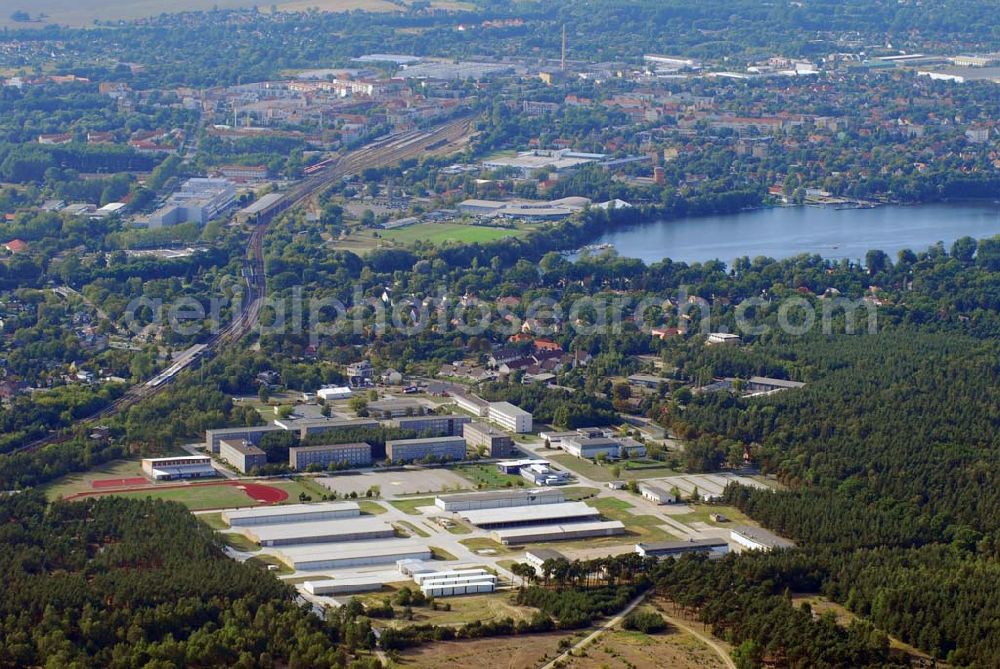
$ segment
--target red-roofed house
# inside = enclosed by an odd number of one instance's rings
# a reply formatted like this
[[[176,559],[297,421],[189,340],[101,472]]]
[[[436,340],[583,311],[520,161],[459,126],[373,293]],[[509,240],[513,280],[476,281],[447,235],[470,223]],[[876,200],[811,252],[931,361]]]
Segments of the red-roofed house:
[[[28,248],[28,244],[22,240],[18,239],[14,239],[6,243],[5,247],[9,252],[14,253],[20,253],[26,251]]]

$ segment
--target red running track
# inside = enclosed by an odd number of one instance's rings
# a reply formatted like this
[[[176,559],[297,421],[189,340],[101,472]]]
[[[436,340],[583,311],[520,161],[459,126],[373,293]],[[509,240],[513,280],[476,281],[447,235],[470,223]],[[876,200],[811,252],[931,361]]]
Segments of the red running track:
[[[284,490],[270,486],[260,484],[235,482],[231,484],[242,489],[247,496],[263,504],[274,504],[282,502],[288,499],[288,493]]]

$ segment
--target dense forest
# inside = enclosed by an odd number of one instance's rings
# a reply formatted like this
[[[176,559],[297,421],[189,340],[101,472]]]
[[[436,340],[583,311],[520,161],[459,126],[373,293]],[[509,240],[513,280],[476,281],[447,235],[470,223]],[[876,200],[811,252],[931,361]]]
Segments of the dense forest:
[[[227,558],[215,534],[179,505],[154,501],[107,499],[49,505],[41,493],[27,492],[0,498],[0,533],[4,547],[0,562],[5,584],[0,599],[0,666],[93,667],[346,667],[355,652],[370,648],[374,641],[367,620],[336,616],[328,623],[293,601],[294,590],[266,573]],[[376,660],[365,656],[351,666],[379,666]]]

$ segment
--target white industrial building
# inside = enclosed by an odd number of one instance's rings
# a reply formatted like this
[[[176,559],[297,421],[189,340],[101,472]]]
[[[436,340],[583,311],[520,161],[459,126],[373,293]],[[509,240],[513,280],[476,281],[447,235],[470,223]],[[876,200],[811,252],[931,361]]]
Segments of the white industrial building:
[[[588,459],[594,459],[602,455],[610,459],[616,459],[620,456],[621,446],[620,442],[613,438],[601,436],[595,437],[589,437],[581,435],[563,437],[559,444],[560,448],[569,454],[578,457]]]
[[[474,510],[516,507],[561,503],[565,502],[565,497],[562,491],[547,489],[532,489],[528,490],[503,490],[479,493],[461,493],[437,496],[434,504],[445,512],[458,512]]]
[[[547,462],[542,464],[534,463],[519,467],[520,475],[534,485],[543,486],[564,485],[572,481],[570,473],[554,470]]]
[[[550,524],[496,529],[491,532],[491,538],[504,545],[512,545],[581,539],[588,538],[620,535],[625,533],[625,525],[618,520],[608,521],[599,520],[590,522],[573,522],[565,524]]]
[[[532,414],[508,402],[491,402],[488,407],[488,419],[504,429],[516,433],[527,433],[532,431]]]
[[[485,529],[551,524],[589,520],[596,520],[600,518],[600,511],[582,502],[565,502],[561,503],[513,507],[480,509],[461,512],[460,516],[473,525]]]
[[[729,552],[728,543],[722,539],[706,539],[698,540],[692,539],[687,541],[673,541],[640,543],[635,545],[635,552],[642,557],[654,557],[662,559],[668,557],[678,557],[684,554],[692,553],[697,554],[705,554],[711,557],[721,557]]]
[[[226,179],[212,178],[193,178],[187,180],[167,201],[164,206],[149,216],[147,222],[148,228],[161,228],[189,222],[194,222],[203,225],[223,212],[236,202],[236,190],[234,185]]]
[[[309,571],[334,569],[372,565],[394,564],[398,561],[407,559],[428,560],[432,557],[432,551],[422,544],[415,541],[402,539],[367,541],[327,544],[314,544],[286,547],[277,552],[277,557],[293,569]]]
[[[183,456],[181,457],[153,458],[143,458],[142,463],[142,469],[145,475],[155,481],[211,477],[219,475],[211,464],[211,458],[207,456]]]
[[[360,516],[361,512],[357,502],[325,502],[316,504],[301,504],[253,508],[236,510],[230,510],[222,512],[222,519],[232,527],[238,527],[284,523],[295,523],[348,518]]]
[[[377,591],[382,589],[384,584],[382,578],[377,576],[357,576],[332,579],[326,579],[314,581],[307,581],[301,585],[307,593],[317,596],[329,596]]]
[[[646,499],[653,502],[658,505],[675,503],[677,499],[676,495],[669,491],[661,487],[646,483],[639,483],[638,488],[641,495]]]
[[[324,401],[331,401],[348,399],[352,397],[353,393],[349,387],[343,386],[327,386],[320,388],[317,392],[317,396]]]
[[[261,546],[280,546],[306,544],[348,542],[391,538],[395,538],[395,530],[388,523],[368,517],[358,517],[306,522],[297,522],[247,526],[241,531],[245,536]]]
[[[497,579],[495,575],[482,568],[472,568],[458,570],[425,572],[412,575],[414,580],[425,596],[432,597],[450,596],[493,592],[496,587]]]
[[[449,391],[449,394],[458,407],[478,417],[487,417],[489,410],[489,403],[475,395],[470,395],[454,391]]]
[[[764,552],[795,547],[794,542],[785,539],[765,529],[748,526],[739,526],[731,529],[730,534],[731,540],[745,550],[758,550]]]

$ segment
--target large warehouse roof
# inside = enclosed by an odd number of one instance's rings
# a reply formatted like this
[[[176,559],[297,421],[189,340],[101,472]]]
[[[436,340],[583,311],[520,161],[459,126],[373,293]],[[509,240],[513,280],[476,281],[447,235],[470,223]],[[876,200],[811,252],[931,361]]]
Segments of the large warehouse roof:
[[[570,502],[565,503],[472,510],[461,512],[461,516],[474,525],[481,527],[492,527],[534,524],[552,523],[565,520],[570,521],[600,517],[599,511],[581,502]]]
[[[248,537],[260,543],[279,541],[301,540],[305,544],[312,537],[315,541],[351,541],[350,536],[361,535],[378,532],[387,533],[379,536],[392,536],[394,531],[388,523],[368,517],[352,518],[249,526],[245,531]],[[363,538],[376,538],[371,536]]]
[[[385,539],[376,541],[363,541],[347,543],[317,544],[283,547],[278,551],[278,555],[298,569],[309,568],[317,563],[341,563],[345,566],[364,563],[389,563],[399,559],[414,557],[421,559],[429,559],[433,553],[421,543],[414,541]],[[321,564],[317,568],[337,568],[336,564],[329,565]]]
[[[437,499],[450,503],[499,500],[518,499],[525,499],[534,496],[557,497],[564,500],[564,494],[561,490],[555,489],[537,488],[535,489],[501,490],[486,492],[449,494],[450,495],[439,495]]]
[[[496,529],[491,534],[494,539],[503,544],[519,544],[548,541],[568,540],[589,537],[618,535],[625,533],[625,525],[619,521],[597,521],[595,522],[581,522],[565,524],[557,524],[541,525]]]
[[[274,518],[279,519],[283,516],[321,514],[335,512],[340,512],[352,515],[360,515],[360,506],[355,502],[329,502],[316,504],[299,504],[263,507],[229,511],[225,512],[225,517],[231,525],[235,521],[246,519],[257,519],[260,523],[261,519]]]

